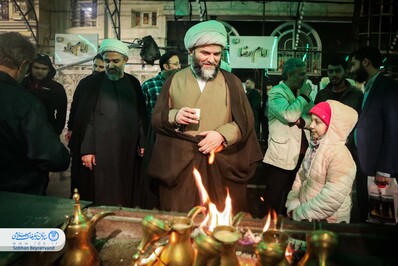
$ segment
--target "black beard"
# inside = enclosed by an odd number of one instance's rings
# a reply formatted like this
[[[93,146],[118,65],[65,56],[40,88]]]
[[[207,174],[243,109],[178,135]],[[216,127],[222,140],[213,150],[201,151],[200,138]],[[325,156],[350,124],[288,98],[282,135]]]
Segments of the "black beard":
[[[203,80],[205,81],[212,80],[217,76],[219,69],[218,65],[217,67],[216,65],[214,72],[210,78],[209,77],[205,77],[202,70],[202,66],[201,68],[198,58],[197,60],[194,54],[193,61],[193,62],[192,66],[193,70],[197,77],[199,77]]]
[[[355,80],[360,83],[361,83],[365,82],[368,78],[369,76],[365,69],[364,69],[362,65],[360,65],[359,69],[354,73],[355,75]]]

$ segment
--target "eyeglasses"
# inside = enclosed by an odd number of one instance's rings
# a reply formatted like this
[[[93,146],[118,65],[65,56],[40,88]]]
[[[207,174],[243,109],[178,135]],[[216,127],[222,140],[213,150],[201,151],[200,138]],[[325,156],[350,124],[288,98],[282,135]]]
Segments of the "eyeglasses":
[[[181,64],[182,63],[178,62],[171,63],[170,62],[167,64],[177,66],[181,66]]]

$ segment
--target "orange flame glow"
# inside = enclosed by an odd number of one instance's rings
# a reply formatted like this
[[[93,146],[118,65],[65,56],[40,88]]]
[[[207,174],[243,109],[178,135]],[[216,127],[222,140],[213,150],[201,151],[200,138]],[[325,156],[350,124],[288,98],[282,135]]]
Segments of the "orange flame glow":
[[[134,266],[149,265],[153,265],[156,261],[160,260],[160,255],[164,248],[164,246],[160,246],[156,248],[148,257],[144,258],[143,258],[139,261],[135,262]]]
[[[215,204],[211,203],[209,196],[202,182],[201,176],[198,170],[194,168],[193,172],[195,179],[196,184],[198,188],[202,204],[207,206],[208,210],[207,214],[200,227],[208,227],[209,231],[213,231],[214,228],[221,225],[232,225],[232,203],[230,195],[228,189],[227,196],[225,202],[225,209],[221,212],[218,211]]]
[[[289,264],[289,265],[292,264],[293,258],[294,248],[291,243],[289,243],[286,248],[285,253],[285,257]]]
[[[215,160],[215,153],[217,153],[223,150],[223,145],[220,145],[219,147],[214,150],[211,151],[209,156],[208,161],[209,164],[213,164]]]
[[[267,215],[266,222],[263,228],[263,232],[265,232],[269,229],[276,229],[277,221],[277,214],[275,210],[271,210],[273,211],[269,211]],[[271,217],[272,215],[272,219]]]

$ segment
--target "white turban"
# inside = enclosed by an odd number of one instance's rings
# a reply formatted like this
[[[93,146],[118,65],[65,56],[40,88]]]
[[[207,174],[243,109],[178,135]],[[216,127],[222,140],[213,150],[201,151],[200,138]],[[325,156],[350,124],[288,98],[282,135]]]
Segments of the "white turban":
[[[206,45],[220,45],[223,47],[225,47],[227,43],[227,33],[225,28],[223,24],[219,22],[214,20],[209,20],[211,21],[202,22],[195,25],[188,30],[185,36],[184,41],[185,48],[188,50],[195,47]]]
[[[100,49],[100,54],[102,55],[106,52],[116,52],[128,57],[129,51],[129,49],[127,45],[119,40],[115,39],[104,39],[101,44]]]

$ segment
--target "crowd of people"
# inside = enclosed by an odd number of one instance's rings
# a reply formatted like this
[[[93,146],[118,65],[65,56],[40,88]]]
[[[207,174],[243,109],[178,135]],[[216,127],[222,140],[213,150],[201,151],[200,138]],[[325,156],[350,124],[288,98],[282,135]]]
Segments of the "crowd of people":
[[[50,171],[65,171],[69,166],[71,157],[71,196],[76,187],[83,200],[93,201],[97,205],[136,207],[184,212],[203,203],[193,172],[195,168],[201,175],[201,181],[211,200],[220,211],[224,208],[227,195],[232,198],[234,213],[247,210],[247,183],[253,176],[259,164],[263,164],[266,170],[262,178],[266,186],[263,207],[266,212],[274,210],[297,221],[324,221],[332,223],[349,223],[353,204],[352,191],[355,186],[361,223],[368,218],[367,176],[373,176],[376,184],[385,185],[398,176],[398,140],[395,136],[398,132],[398,82],[380,72],[382,58],[379,50],[372,47],[365,47],[353,52],[349,61],[337,57],[328,63],[326,71],[331,82],[312,99],[312,87],[307,82],[306,64],[302,59],[292,58],[283,63],[281,83],[269,87],[263,96],[256,87],[261,85],[252,76],[242,81],[222,65],[221,54],[227,43],[227,32],[222,23],[211,20],[193,25],[185,34],[184,44],[189,56],[189,65],[181,69],[179,54],[171,51],[164,53],[159,60],[160,73],[140,84],[139,80],[124,71],[129,55],[129,46],[116,39],[103,39],[98,55],[93,58],[93,73],[80,81],[74,93],[65,136],[70,151],[60,142],[60,135],[64,128],[67,110],[67,99],[63,85],[53,80],[56,70],[47,55],[37,54],[35,48],[25,37],[15,32],[1,33],[0,45],[0,191],[46,195]],[[349,72],[357,81],[365,84],[363,92],[346,80]],[[266,140],[266,152],[262,152],[259,141]],[[212,155],[216,160],[209,164]]]

